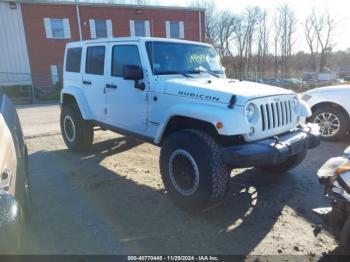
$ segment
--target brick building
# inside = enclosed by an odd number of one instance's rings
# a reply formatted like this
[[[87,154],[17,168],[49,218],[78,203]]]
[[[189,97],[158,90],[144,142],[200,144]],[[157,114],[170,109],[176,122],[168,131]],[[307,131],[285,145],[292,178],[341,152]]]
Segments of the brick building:
[[[20,11],[25,35],[27,53],[33,84],[37,86],[43,86],[56,83],[60,78],[64,50],[66,42],[105,37],[146,36],[180,38],[197,41],[203,41],[205,26],[205,18],[203,9],[175,7],[105,4],[77,2],[24,1],[1,1],[0,4],[7,5],[7,12]],[[16,50],[5,50],[10,53]],[[3,25],[0,23],[0,32]]]

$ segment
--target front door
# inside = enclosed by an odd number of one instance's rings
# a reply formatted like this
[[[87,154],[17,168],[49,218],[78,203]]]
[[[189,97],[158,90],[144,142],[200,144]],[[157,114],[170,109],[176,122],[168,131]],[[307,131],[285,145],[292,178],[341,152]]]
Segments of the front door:
[[[107,124],[133,132],[138,132],[140,133],[147,128],[147,95],[146,91],[135,88],[135,80],[124,80],[122,76],[123,72],[123,67],[126,65],[134,65],[142,67],[138,45],[135,43],[115,43],[109,45],[109,50],[111,61],[110,71],[107,78],[106,89],[107,116],[106,120]]]
[[[105,63],[106,57],[107,45],[101,44],[96,45],[90,45],[86,46],[85,59],[83,59],[83,69],[84,71],[82,81],[82,87],[92,113],[95,120],[99,121],[103,121],[106,117],[106,109],[105,86],[106,82],[105,75]]]

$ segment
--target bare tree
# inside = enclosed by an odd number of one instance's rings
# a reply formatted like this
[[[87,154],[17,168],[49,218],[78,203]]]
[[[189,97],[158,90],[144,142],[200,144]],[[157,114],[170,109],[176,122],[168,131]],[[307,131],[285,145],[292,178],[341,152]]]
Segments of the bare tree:
[[[274,70],[275,78],[278,78],[279,66],[279,47],[280,47],[279,43],[281,32],[281,25],[279,21],[278,12],[276,11],[274,16],[273,19],[274,36],[273,40],[274,54],[273,52],[274,58]]]
[[[294,34],[296,30],[296,24],[297,20],[294,12],[288,4],[284,4],[279,6],[277,10],[278,14],[278,21],[279,25],[278,26],[280,30],[280,41],[279,39],[280,44],[281,70],[283,77],[287,77],[289,74],[289,67],[290,59],[292,55],[292,50],[294,42]]]
[[[305,32],[306,40],[310,50],[311,56],[311,68],[315,71],[317,70],[316,59],[319,52],[320,59],[319,64],[319,69],[321,72],[327,70],[327,65],[328,55],[331,51],[333,47],[332,38],[336,23],[334,19],[326,12],[322,14],[318,13],[313,9],[312,12],[306,20],[305,25]]]
[[[244,54],[244,78],[246,79],[248,78],[248,74],[251,64],[252,54],[252,50],[254,38],[254,35],[256,31],[256,27],[258,22],[261,10],[261,9],[257,7],[252,7],[254,8],[247,8],[245,13],[244,18],[246,22],[245,28],[244,39],[245,42],[244,47],[245,45]]]
[[[205,37],[207,42],[214,45],[214,44],[217,40],[218,34],[217,26],[219,14],[214,1],[208,0],[193,0],[191,5],[195,7],[202,8],[206,9],[205,10]]]
[[[320,48],[320,62],[319,67],[321,72],[326,71],[328,54],[332,51],[333,46],[332,39],[332,34],[334,30],[335,26],[335,21],[328,13],[324,13],[326,14],[321,15],[318,20],[316,30],[317,37]]]
[[[235,46],[237,50],[238,60],[238,65],[237,67],[238,71],[243,72],[244,70],[244,54],[246,43],[247,45],[246,38],[246,24],[244,19],[245,18],[241,16],[236,18],[236,25],[234,28],[234,33],[233,31],[234,37],[234,46]]]
[[[256,68],[260,78],[264,75],[266,59],[267,58],[269,50],[269,37],[270,31],[268,27],[267,15],[267,11],[262,9],[259,18],[257,46],[257,59]]]
[[[231,50],[231,43],[233,39],[233,34],[235,30],[237,18],[232,12],[228,11],[221,11],[220,14],[217,24],[218,46],[221,57],[228,56],[232,57],[233,59],[233,54]]]
[[[310,66],[313,71],[316,72],[317,68],[316,62],[316,58],[318,51],[319,46],[319,42],[317,36],[317,21],[318,19],[315,10],[312,10],[312,12],[307,18],[305,22],[305,35],[306,39],[310,52],[311,56],[310,57]]]

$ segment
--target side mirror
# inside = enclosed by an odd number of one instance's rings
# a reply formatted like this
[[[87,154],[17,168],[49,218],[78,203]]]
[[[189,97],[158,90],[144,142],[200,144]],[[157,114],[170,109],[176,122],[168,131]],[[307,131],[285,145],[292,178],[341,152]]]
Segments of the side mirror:
[[[134,65],[127,65],[123,67],[123,79],[128,80],[133,80],[137,81],[143,79],[143,71],[141,67]]]

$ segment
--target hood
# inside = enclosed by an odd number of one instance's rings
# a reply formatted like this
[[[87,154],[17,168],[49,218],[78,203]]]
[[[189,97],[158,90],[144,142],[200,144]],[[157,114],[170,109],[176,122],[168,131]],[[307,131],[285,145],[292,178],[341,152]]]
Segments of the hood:
[[[232,95],[236,95],[236,105],[246,105],[247,101],[255,98],[268,96],[293,94],[295,92],[281,88],[257,83],[223,78],[176,78],[174,79],[163,79],[165,83],[165,93],[171,95],[184,96],[195,99],[206,100],[219,103],[228,104],[230,102]]]
[[[325,87],[317,88],[312,89],[304,93],[307,93],[305,94],[317,93],[338,92],[350,91],[350,86],[348,85],[339,85],[337,86],[329,86]]]

